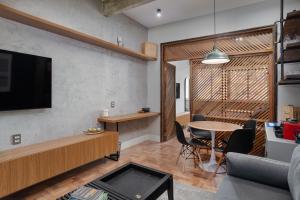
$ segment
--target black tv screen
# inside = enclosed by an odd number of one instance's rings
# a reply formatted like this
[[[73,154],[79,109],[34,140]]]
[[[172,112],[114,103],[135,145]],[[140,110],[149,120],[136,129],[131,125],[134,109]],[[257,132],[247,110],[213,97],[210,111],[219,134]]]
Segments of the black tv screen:
[[[0,111],[9,110],[28,109],[47,108],[51,108],[51,89],[52,59],[44,57],[3,50],[0,50]]]

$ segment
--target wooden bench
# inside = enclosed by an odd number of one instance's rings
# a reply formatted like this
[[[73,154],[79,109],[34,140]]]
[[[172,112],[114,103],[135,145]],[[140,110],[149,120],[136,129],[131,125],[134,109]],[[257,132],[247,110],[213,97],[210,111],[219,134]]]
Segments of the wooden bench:
[[[37,144],[30,145],[0,152],[0,175],[1,179],[0,184],[0,198],[8,195],[30,186],[68,171],[93,161],[103,158],[117,151],[118,149],[118,133],[105,131],[104,133],[97,135],[86,135],[82,134],[49,141]]]

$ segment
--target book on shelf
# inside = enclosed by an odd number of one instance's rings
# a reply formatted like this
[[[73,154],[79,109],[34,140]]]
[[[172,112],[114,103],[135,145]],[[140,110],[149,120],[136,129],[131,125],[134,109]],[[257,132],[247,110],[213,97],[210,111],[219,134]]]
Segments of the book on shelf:
[[[72,193],[71,196],[70,200],[107,200],[108,198],[108,194],[101,190],[85,186],[83,186],[79,188]]]

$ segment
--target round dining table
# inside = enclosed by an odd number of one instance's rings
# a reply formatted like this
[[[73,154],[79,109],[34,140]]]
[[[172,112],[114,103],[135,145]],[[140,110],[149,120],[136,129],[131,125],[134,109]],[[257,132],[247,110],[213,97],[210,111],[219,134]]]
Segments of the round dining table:
[[[217,165],[215,153],[215,133],[218,132],[232,132],[237,129],[241,129],[242,127],[239,125],[230,123],[213,121],[193,121],[195,122],[191,122],[187,125],[190,127],[196,129],[206,130],[211,132],[211,155],[210,160],[208,163],[204,163],[203,167],[205,168],[203,169],[209,172],[215,172]],[[192,131],[191,134],[193,134]]]

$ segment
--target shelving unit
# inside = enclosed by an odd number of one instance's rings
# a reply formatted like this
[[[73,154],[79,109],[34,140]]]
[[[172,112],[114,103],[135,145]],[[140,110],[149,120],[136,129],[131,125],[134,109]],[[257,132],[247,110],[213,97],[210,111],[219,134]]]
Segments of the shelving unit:
[[[140,59],[147,61],[154,61],[158,59],[155,57],[151,57],[127,48],[121,47],[115,44],[85,33],[80,32],[64,26],[57,24],[41,18],[37,17],[15,9],[0,3],[0,17],[15,21],[20,23],[34,27],[43,30],[74,39],[83,42],[91,44],[100,47],[104,48],[123,54]]]
[[[300,80],[280,80],[278,84],[281,85],[295,85],[300,84]]]
[[[292,42],[291,41],[295,40],[296,36],[296,35],[300,35],[300,11],[295,11],[288,13],[286,19],[283,18],[283,16],[284,0],[281,0],[281,6],[280,27],[280,39],[278,43],[280,44],[280,55],[279,59],[276,63],[281,65],[281,79],[278,84],[281,85],[293,85],[300,84],[300,74],[294,74],[287,76],[285,74],[285,64],[290,63],[300,63],[300,41]],[[289,36],[290,40],[284,49],[284,43]]]

